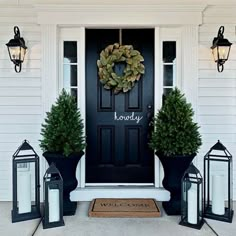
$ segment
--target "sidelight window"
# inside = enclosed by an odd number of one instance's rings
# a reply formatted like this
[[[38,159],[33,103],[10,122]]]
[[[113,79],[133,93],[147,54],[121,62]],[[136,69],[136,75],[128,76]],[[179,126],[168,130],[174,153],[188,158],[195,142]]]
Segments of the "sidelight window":
[[[163,100],[167,94],[177,85],[176,72],[176,41],[163,41],[162,48],[162,56],[163,76]]]
[[[77,48],[77,41],[64,41],[63,44],[63,86],[68,92],[69,90],[71,94],[76,97],[76,102],[77,100],[78,80],[77,76],[78,74],[78,67]]]

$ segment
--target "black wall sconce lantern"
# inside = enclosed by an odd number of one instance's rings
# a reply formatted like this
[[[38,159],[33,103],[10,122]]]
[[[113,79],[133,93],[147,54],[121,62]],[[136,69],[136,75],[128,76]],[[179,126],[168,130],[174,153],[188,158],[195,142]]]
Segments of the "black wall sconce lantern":
[[[19,147],[13,155],[13,200],[12,219],[12,223],[16,222],[39,218],[41,217],[40,210],[40,198],[39,187],[40,189],[39,180],[39,158],[37,154],[34,150],[26,140],[24,140],[23,144]]]
[[[214,59],[214,60],[217,64],[217,66],[218,72],[222,72],[224,68],[224,65],[223,65],[228,59],[232,43],[229,42],[228,39],[225,39],[223,34],[224,32],[224,26],[221,26],[218,31],[218,35],[213,40],[213,44],[211,48]]]
[[[6,45],[8,48],[10,59],[15,65],[15,70],[18,74],[21,70],[21,64],[23,63],[26,52],[27,47],[26,47],[24,39],[21,37],[20,36],[20,31],[18,27],[16,25],[14,28],[14,39],[11,39]]]
[[[204,217],[216,220],[228,222],[232,223],[233,213],[234,213],[233,208],[233,170],[232,172],[233,165],[232,160],[232,156],[223,144],[219,140],[207,153],[204,158]]]
[[[182,183],[181,204],[181,220],[179,224],[185,226],[197,229],[201,229],[204,223],[203,214],[203,179],[198,169],[192,164],[191,164],[184,174],[182,178]]]
[[[56,167],[54,163],[52,163],[45,173],[43,180],[44,186],[44,208],[43,227],[45,229],[55,227],[64,226],[63,213],[63,180],[59,171]]]

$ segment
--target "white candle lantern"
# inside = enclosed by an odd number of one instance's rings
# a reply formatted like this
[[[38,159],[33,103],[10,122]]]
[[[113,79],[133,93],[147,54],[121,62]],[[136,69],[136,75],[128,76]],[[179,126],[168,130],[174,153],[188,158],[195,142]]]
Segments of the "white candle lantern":
[[[204,223],[203,216],[202,208],[203,200],[203,180],[201,175],[198,169],[192,164],[191,164],[184,174],[182,181],[181,205],[181,220],[179,224],[185,226],[197,229],[201,229]]]
[[[204,158],[204,217],[216,220],[228,222],[232,223],[233,213],[233,185],[232,170],[233,166],[232,161],[232,156],[223,144],[219,140],[207,153]]]
[[[44,208],[43,227],[44,229],[49,228],[55,227],[62,226],[64,225],[63,214],[63,180],[59,171],[56,167],[54,163],[53,162],[47,170],[44,176]]]
[[[39,180],[39,158],[35,151],[29,144],[25,139],[22,144],[16,151],[13,155],[13,161],[12,163],[13,167],[12,171],[13,177],[12,176],[13,186],[13,200],[12,219],[12,223],[16,222],[39,218],[41,217],[40,210],[40,202],[39,187],[40,189]]]

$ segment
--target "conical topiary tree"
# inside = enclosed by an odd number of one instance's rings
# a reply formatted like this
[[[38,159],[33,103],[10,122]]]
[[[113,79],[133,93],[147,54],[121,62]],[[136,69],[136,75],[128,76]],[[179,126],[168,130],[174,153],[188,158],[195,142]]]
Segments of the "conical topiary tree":
[[[167,156],[184,155],[189,155],[197,152],[201,144],[201,137],[199,132],[197,123],[193,122],[193,117],[194,113],[190,103],[187,102],[184,96],[179,89],[175,88],[167,97],[162,107],[154,118],[154,129],[152,133],[151,138],[149,146],[157,152],[161,153]]]
[[[83,134],[83,130],[84,126],[81,117],[80,111],[78,110],[76,102],[74,97],[68,93],[63,89],[56,102],[55,105],[52,105],[50,112],[47,112],[46,118],[41,130],[42,140],[40,140],[40,146],[43,151],[54,152],[63,154],[68,157],[70,154],[82,151],[85,147],[85,138]]]

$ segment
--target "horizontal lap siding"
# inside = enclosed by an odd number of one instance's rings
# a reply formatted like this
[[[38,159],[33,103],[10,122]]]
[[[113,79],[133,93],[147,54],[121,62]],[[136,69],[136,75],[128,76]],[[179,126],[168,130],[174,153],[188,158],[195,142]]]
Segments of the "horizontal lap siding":
[[[203,157],[215,143],[219,140],[224,144],[231,153],[234,160],[236,156],[236,43],[235,45],[236,37],[235,31],[236,23],[235,9],[214,7],[212,5],[205,10],[203,18],[203,25],[199,27],[199,70],[198,93],[198,120],[202,137],[203,144],[198,155],[198,165],[202,171],[203,165]],[[221,25],[225,26],[224,36],[227,38],[233,43],[229,59],[225,64],[224,70],[221,74],[217,70],[216,63],[214,63],[210,48],[212,45],[213,38],[216,37],[218,30]],[[233,164],[234,168],[234,199],[236,199],[236,160]]]
[[[5,11],[0,10],[1,15],[0,18],[0,200],[4,201],[8,201],[12,199],[12,156],[15,151],[20,145],[24,139],[27,139],[34,148],[39,155],[40,151],[38,140],[40,139],[40,130],[42,119],[41,76],[41,39],[40,26],[36,24],[36,18],[31,11],[19,10],[18,15],[20,16],[10,17],[9,16],[14,16],[17,11],[9,15],[10,8]],[[7,50],[5,44],[14,36],[13,29],[16,21],[22,36],[25,40],[26,44],[28,48],[24,63],[22,65],[22,71],[19,73],[15,73],[14,69],[14,65],[10,62]]]

